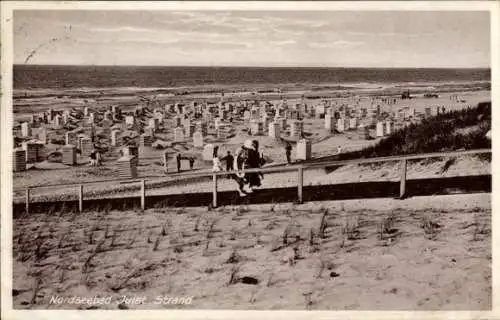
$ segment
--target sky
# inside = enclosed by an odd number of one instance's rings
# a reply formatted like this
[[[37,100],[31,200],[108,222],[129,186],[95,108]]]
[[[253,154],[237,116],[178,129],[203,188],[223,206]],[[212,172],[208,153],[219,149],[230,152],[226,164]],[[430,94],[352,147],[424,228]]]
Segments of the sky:
[[[472,11],[254,11],[150,11],[15,10],[14,15],[14,63],[20,64],[112,65],[191,66],[271,66],[364,67],[406,67],[463,68],[490,67],[490,12]]]

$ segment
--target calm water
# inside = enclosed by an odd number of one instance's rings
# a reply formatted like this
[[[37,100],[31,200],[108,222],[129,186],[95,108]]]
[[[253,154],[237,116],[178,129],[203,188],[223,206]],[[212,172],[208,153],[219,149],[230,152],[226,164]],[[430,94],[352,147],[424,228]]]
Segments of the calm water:
[[[14,65],[14,88],[18,89],[35,88],[128,87],[168,87],[222,84],[279,84],[302,83],[343,83],[366,82],[413,82],[436,81],[490,81],[491,76],[490,69],[384,69],[362,68],[288,68],[224,67],[152,67],[120,66],[59,66],[37,65]]]

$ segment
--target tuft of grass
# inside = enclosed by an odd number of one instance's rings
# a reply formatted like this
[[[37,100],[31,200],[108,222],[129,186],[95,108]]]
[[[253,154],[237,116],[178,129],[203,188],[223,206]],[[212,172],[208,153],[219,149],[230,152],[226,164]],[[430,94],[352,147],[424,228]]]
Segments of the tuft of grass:
[[[256,296],[258,292],[258,287],[256,287],[252,289],[249,300],[249,303],[254,304],[256,301]]]
[[[56,208],[57,209],[55,204],[54,204],[52,205],[48,208],[47,213],[48,215],[52,215],[57,212]]]
[[[235,240],[236,238],[236,234],[237,236],[238,230],[236,228],[232,227],[230,231],[229,241],[230,240]]]
[[[208,228],[208,230],[206,235],[206,239],[205,254],[208,249],[210,243],[213,236],[213,229],[218,220],[214,219],[209,223]]]
[[[181,245],[177,245],[176,247],[175,245],[173,249],[174,253],[182,253],[183,251],[183,247]]]
[[[116,245],[117,236],[118,236],[117,230],[114,230],[112,235],[111,238],[111,242],[110,246],[113,247],[117,246]]]
[[[48,246],[44,246],[45,242],[45,238],[42,235],[40,231],[35,239],[35,261],[39,261],[45,258],[49,251],[50,250],[46,247]]]
[[[318,270],[315,277],[317,279],[321,278],[322,275],[324,270],[326,267],[326,261],[322,259],[321,258],[318,268]]]
[[[61,215],[67,212],[68,210],[68,205],[67,207],[66,202],[63,202],[63,203],[59,211],[60,216]]]
[[[70,231],[68,228],[67,232],[63,233],[60,238],[58,244],[58,246],[57,246],[59,249],[63,247],[63,242],[66,240],[70,233]]]
[[[221,238],[217,243],[217,247],[222,248],[226,246],[223,240]]]
[[[378,228],[378,236],[380,240],[384,240],[387,234],[393,233],[394,225],[396,218],[395,214],[392,211],[391,213],[383,217],[379,223]]]
[[[359,230],[359,217],[354,218],[356,219],[346,219],[342,227],[342,234],[349,240],[355,240],[359,238],[360,231]]]
[[[312,292],[310,291],[311,292],[306,292],[302,294],[304,297],[305,303],[305,307],[308,308],[313,305],[312,296]]]
[[[299,258],[298,251],[299,250],[297,246],[295,246],[292,248],[293,254],[288,257],[288,262],[290,266],[294,266]]]
[[[136,233],[129,239],[129,243],[128,241],[126,248],[128,249],[131,249],[137,238],[141,232],[140,231]]]
[[[274,221],[272,221],[268,223],[270,224],[266,225],[265,230],[273,230],[277,225],[276,221],[272,220]]]
[[[61,284],[67,279],[66,274],[67,274],[68,266],[64,265],[63,264],[60,268],[59,279],[59,283],[61,283]]]
[[[207,274],[211,274],[215,272],[217,270],[213,267],[207,267],[203,269],[203,272]]]
[[[96,229],[97,228],[92,228],[88,233],[88,243],[89,245],[93,245],[94,243],[94,236]]]
[[[33,288],[33,293],[32,297],[30,301],[30,304],[33,305],[37,303],[37,297],[39,293],[43,287],[43,279],[42,274],[41,272],[37,272],[35,275],[35,284]]]
[[[110,211],[111,213],[112,208],[111,203],[109,203],[105,206],[104,211],[105,215],[109,215]]]
[[[199,230],[199,226],[201,219],[201,215],[199,215],[195,221],[194,230],[196,232],[200,231]]]
[[[92,261],[98,253],[98,252],[97,248],[96,250],[92,251],[86,259],[82,267],[81,272],[83,274],[87,274],[89,271],[90,273],[90,268],[93,266]]]
[[[274,278],[275,274],[275,271],[273,270],[271,270],[268,277],[266,284],[266,287],[270,287],[274,284],[275,284]]]
[[[240,217],[241,216],[250,211],[247,209],[249,208],[240,206],[238,208],[237,206],[236,212],[236,216]]]
[[[434,240],[437,236],[439,232],[439,230],[441,226],[433,219],[430,216],[424,215],[421,220],[421,227],[424,231],[425,235],[427,239]]]
[[[291,227],[290,222],[285,228],[283,231],[282,237],[283,245],[288,245],[288,239]]]
[[[290,210],[288,209],[286,209],[282,211],[283,215],[286,216],[290,217],[291,219],[292,214]]]
[[[311,228],[309,232],[309,246],[312,247],[315,245],[315,236],[313,228]]]
[[[17,236],[17,244],[20,245],[22,244],[24,239],[23,234],[24,233],[19,233]]]
[[[154,263],[148,263],[144,265],[136,268],[131,272],[124,277],[122,278],[117,280],[116,283],[111,285],[110,288],[112,291],[117,292],[121,290],[126,287],[128,282],[132,279],[135,278],[139,277],[144,273],[142,272],[150,270],[154,267]]]
[[[324,209],[323,212],[318,230],[318,236],[323,239],[326,237],[325,234],[325,232],[328,226],[327,220],[328,214],[328,209]]]
[[[106,224],[104,233],[104,237],[105,239],[109,238],[109,226],[110,228],[109,224]]]
[[[474,215],[473,231],[473,235],[472,240],[475,241],[481,240],[481,239],[480,235],[487,235],[489,232],[489,230],[486,223],[481,222],[478,216],[476,215]]]
[[[238,265],[236,265],[231,268],[230,275],[227,285],[229,285],[237,283],[239,279],[238,276],[239,270],[240,272],[240,266]]]
[[[238,263],[240,259],[240,258],[237,252],[236,248],[233,248],[229,257],[226,262],[226,263],[233,264]]]
[[[161,240],[161,234],[159,234],[156,239],[153,247],[153,251],[157,251],[159,247]]]

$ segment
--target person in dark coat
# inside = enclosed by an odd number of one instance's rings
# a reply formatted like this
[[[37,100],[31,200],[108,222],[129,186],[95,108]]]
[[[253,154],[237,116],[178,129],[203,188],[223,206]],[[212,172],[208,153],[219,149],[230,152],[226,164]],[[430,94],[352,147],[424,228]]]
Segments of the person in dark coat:
[[[259,145],[257,140],[252,140],[252,149],[249,149],[247,163],[247,168],[261,168],[261,161],[260,154],[258,150]],[[261,187],[261,178],[263,178],[263,173],[246,173],[246,179],[249,184],[250,192],[252,192],[254,187]]]
[[[181,161],[182,157],[180,153],[177,153],[176,157],[177,169],[178,173],[180,173],[181,169]]]
[[[226,171],[230,171],[234,170],[234,157],[232,156],[230,151],[227,151],[227,155],[220,160],[222,160],[226,162]]]
[[[251,140],[246,140],[244,144],[236,150],[234,160],[234,167],[238,172],[237,174],[233,175],[233,179],[237,182],[239,195],[242,197],[246,196],[247,192],[243,188],[250,182],[248,181],[249,175],[243,171],[249,167],[248,162],[250,152],[253,147]]]
[[[97,153],[95,149],[93,149],[90,154],[90,160],[91,158],[90,162],[91,166],[96,166],[96,155]]]
[[[285,147],[285,150],[287,162],[289,165],[291,162],[291,155],[292,147],[290,143],[288,141]]]

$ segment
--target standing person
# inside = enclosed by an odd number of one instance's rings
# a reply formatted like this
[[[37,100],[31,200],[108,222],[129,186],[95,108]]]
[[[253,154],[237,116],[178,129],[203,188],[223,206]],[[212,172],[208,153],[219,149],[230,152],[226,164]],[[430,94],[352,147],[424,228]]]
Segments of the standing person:
[[[98,150],[96,153],[96,166],[100,166],[101,164],[101,159],[102,161],[101,154]]]
[[[95,166],[96,164],[96,151],[97,150],[93,149],[90,154],[90,164],[91,166]]]
[[[261,152],[259,153],[260,161],[260,167],[262,167],[266,162],[263,152]]]
[[[234,170],[234,157],[232,156],[230,151],[227,151],[227,155],[220,160],[222,160],[226,162],[226,171],[230,171]]]
[[[180,173],[181,169],[181,157],[182,159],[180,152],[178,152],[176,156],[177,170],[178,173]]]
[[[290,164],[291,162],[291,155],[292,147],[290,143],[291,142],[287,142],[285,148],[287,163]]]

